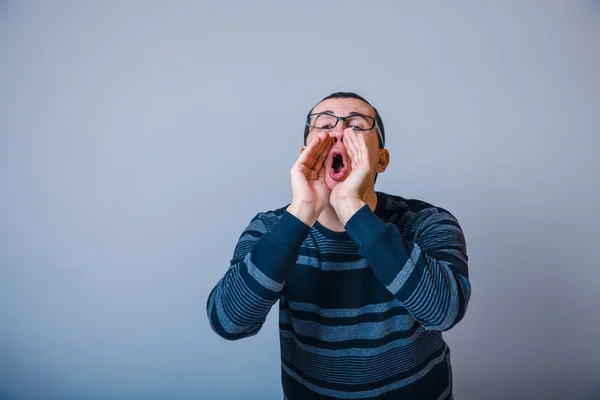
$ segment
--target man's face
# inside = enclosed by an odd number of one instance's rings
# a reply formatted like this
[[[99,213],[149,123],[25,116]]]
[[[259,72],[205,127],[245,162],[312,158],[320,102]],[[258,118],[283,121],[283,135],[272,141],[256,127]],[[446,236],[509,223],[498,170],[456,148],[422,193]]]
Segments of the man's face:
[[[345,132],[353,128],[347,128],[343,121],[339,121],[334,129],[324,129],[310,128],[307,138],[307,145],[320,133],[324,131],[331,135],[333,139],[333,144],[324,163],[325,171],[325,179],[328,186],[331,190],[340,182],[343,182],[349,175],[351,171],[351,161],[346,150],[344,143]],[[366,103],[358,99],[350,98],[334,98],[325,100],[313,108],[312,114],[321,113],[326,113],[341,117],[346,117],[355,113],[361,114],[375,118],[375,113],[372,107]],[[380,154],[377,130],[373,129],[355,133],[363,135],[369,152],[373,173]]]

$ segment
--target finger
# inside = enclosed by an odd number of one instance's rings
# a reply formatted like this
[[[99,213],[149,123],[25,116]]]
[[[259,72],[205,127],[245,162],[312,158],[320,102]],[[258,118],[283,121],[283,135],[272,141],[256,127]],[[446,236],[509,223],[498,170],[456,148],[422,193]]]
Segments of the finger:
[[[360,165],[364,162],[365,158],[365,154],[363,151],[363,149],[360,144],[360,139],[364,136],[360,133],[354,133],[353,142],[355,157],[356,166]]]
[[[331,148],[332,144],[332,138],[328,136],[328,139],[324,141],[324,145],[322,150],[317,159],[313,168],[318,172],[322,169],[324,168],[324,163],[329,153],[329,149]]]
[[[298,164],[302,164],[306,165],[310,167],[314,162],[316,158],[315,150],[320,145],[321,140],[318,136],[310,142],[306,147],[299,157],[297,161]]]
[[[298,164],[293,167],[292,171],[296,171],[301,173],[301,174],[305,176],[306,180],[314,180],[318,179],[318,173],[304,164]]]
[[[329,139],[329,135],[325,134],[326,133],[321,133],[319,136],[319,144],[315,149],[314,151],[315,159],[320,155],[325,147],[326,147],[328,139]]]
[[[318,180],[323,181],[324,181],[325,175],[325,168],[321,168],[318,172]]]
[[[333,139],[331,135],[327,134],[326,134],[322,144],[323,147],[321,151],[326,152],[328,152],[331,147],[332,147],[333,143]]]
[[[321,157],[322,153],[327,151],[327,150],[331,145],[332,140],[330,136],[324,133],[320,137],[320,142],[319,146],[315,149],[314,154],[314,159],[311,159],[310,167],[315,169],[319,166],[321,161],[318,159]]]
[[[357,161],[358,154],[357,152],[357,148],[355,142],[355,137],[356,137],[354,132],[352,129],[348,129],[348,130],[345,134],[345,140],[346,148],[350,157],[352,161],[356,163]]]
[[[368,147],[367,147],[365,138],[363,134],[359,134],[361,135],[358,135],[358,146],[361,154],[361,158],[362,158],[366,161],[368,161],[369,156]]]
[[[364,153],[362,152],[362,148],[360,145],[360,140],[359,138],[363,136],[361,133],[355,133],[354,136],[353,144],[355,149],[356,156],[356,160],[357,164],[359,164],[363,161],[364,157]]]

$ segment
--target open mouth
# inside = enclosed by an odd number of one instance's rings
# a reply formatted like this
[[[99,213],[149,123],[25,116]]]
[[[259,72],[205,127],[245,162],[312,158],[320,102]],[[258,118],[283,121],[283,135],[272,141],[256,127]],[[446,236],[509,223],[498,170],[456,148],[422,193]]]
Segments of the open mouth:
[[[340,172],[340,171],[344,166],[343,158],[341,154],[336,154],[333,159],[332,166],[333,169],[336,174]]]
[[[342,153],[338,152],[333,152],[331,156],[331,167],[329,173],[330,176],[333,180],[338,181],[342,180],[345,176],[348,170],[346,159]]]

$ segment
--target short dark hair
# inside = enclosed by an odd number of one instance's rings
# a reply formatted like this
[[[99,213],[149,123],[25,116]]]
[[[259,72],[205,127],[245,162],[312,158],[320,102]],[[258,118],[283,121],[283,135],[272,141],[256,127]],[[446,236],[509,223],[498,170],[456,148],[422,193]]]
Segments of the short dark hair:
[[[366,99],[359,95],[355,93],[351,92],[337,92],[331,94],[320,101],[317,105],[322,102],[328,99],[337,98],[352,98],[360,100],[372,107],[375,113],[375,118],[381,132],[381,138],[378,139],[380,148],[383,149],[385,145],[385,131],[383,122],[376,108],[371,105]],[[309,133],[309,126],[305,124],[304,135],[304,145],[306,145],[307,138]],[[316,105],[308,112],[307,117],[314,109]]]
[[[378,139],[380,148],[383,149],[385,145],[385,132],[384,125],[379,113],[376,108],[371,105],[366,99],[359,95],[355,93],[351,92],[337,92],[331,94],[320,101],[317,105],[322,102],[328,99],[337,98],[352,98],[360,100],[372,107],[375,113],[375,118],[381,132],[381,138]],[[309,132],[309,126],[305,124],[304,135],[304,144],[306,147],[306,143]],[[374,179],[375,184],[377,180],[378,174],[376,172]],[[309,112],[307,115],[311,114],[314,109],[315,105]]]

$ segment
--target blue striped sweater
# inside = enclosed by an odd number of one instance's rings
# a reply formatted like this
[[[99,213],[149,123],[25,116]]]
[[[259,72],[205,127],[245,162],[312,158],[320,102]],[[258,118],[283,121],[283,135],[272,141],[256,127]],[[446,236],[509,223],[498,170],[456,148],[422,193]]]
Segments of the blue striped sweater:
[[[312,227],[307,226],[283,208],[257,214],[239,237],[228,271],[209,294],[207,312],[212,329],[224,339],[235,340],[254,335],[260,330],[271,307],[279,300],[279,319],[283,395],[290,400],[323,399],[452,399],[452,376],[449,349],[441,333],[451,328],[464,316],[471,293],[465,240],[458,222],[448,211],[424,202],[377,192],[377,205],[374,211],[365,205],[346,223],[345,232],[334,232],[317,223]]]

